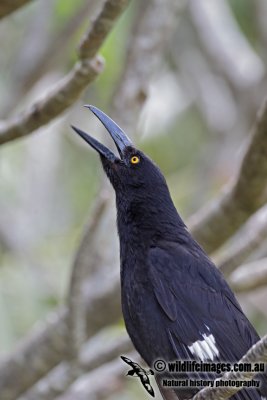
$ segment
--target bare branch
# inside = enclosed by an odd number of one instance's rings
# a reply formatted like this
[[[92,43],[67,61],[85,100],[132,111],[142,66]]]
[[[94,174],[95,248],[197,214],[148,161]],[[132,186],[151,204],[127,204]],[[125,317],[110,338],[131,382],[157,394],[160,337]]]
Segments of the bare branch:
[[[92,24],[90,28],[82,40],[79,47],[78,52],[79,57],[81,60],[92,59],[97,53],[102,45],[105,38],[106,38],[113,27],[115,22],[118,17],[123,11],[129,3],[129,0],[109,0],[105,2],[105,3],[96,20]]]
[[[240,267],[229,276],[229,282],[232,288],[236,292],[245,292],[253,290],[267,285],[267,258],[262,258],[264,259],[257,260],[246,264]]]
[[[109,398],[112,393],[115,393],[123,389],[123,385],[125,369],[125,365],[119,360],[115,360],[108,363],[90,373],[83,376],[73,384],[67,392],[60,396],[55,399],[58,400],[85,400],[92,399],[97,400]],[[138,361],[139,361],[140,357],[134,352],[127,356]]]
[[[7,0],[2,0],[0,3],[0,19],[12,13],[23,6],[30,2],[32,0],[11,0],[13,1]]]
[[[133,345],[127,333],[125,331],[124,333],[112,339],[103,339],[103,334],[98,334],[96,338],[93,338],[84,345],[80,352],[80,364],[85,370],[90,371],[99,367],[107,362],[112,360],[122,354],[133,350]]]
[[[98,57],[91,60],[86,60],[82,62],[77,62],[71,72],[59,82],[46,94],[44,98],[37,100],[30,108],[20,115],[13,117],[9,120],[1,124],[0,129],[0,144],[26,136],[36,129],[47,123],[57,116],[74,102],[89,83],[91,83],[103,69],[103,59]]]
[[[214,257],[214,261],[221,271],[227,276],[243,263],[247,258],[251,254],[258,248],[267,237],[267,206],[265,205],[253,215],[231,240],[230,245],[226,244]]]
[[[206,251],[211,252],[218,248],[222,244],[259,208],[265,203],[265,196],[267,169],[267,160],[266,156],[267,148],[267,101],[265,100],[259,114],[239,170],[237,175],[234,180],[228,186],[217,199],[213,201],[190,218],[189,223],[192,233],[196,240],[202,244]]]
[[[38,324],[13,352],[0,362],[0,386],[1,400],[14,400],[21,394],[34,384],[54,367],[64,359],[68,352],[67,310],[63,308],[52,314],[41,324]],[[86,294],[87,304],[87,325],[88,338],[92,337],[94,334],[104,327],[114,323],[121,317],[120,294],[119,280],[109,276],[105,282],[104,278],[101,287],[93,278],[88,287],[88,293]]]
[[[25,136],[29,134],[36,129],[50,121],[71,105],[78,98],[81,93],[96,77],[103,69],[103,59],[96,55],[97,52],[114,24],[116,19],[122,11],[128,5],[128,0],[107,0],[102,10],[89,31],[81,43],[80,49],[92,47],[89,58],[84,58],[84,53],[82,52],[83,56],[74,66],[67,76],[63,78],[42,98],[38,100],[20,115],[13,117],[9,120],[2,123],[0,127],[0,144]]]
[[[19,59],[18,65],[14,69],[12,74],[14,78],[15,83],[9,96],[10,98],[5,101],[4,107],[1,111],[1,115],[8,115],[14,109],[15,105],[20,103],[25,94],[34,86],[57,61],[65,60],[64,56],[67,50],[70,39],[79,28],[85,19],[93,17],[96,13],[96,3],[98,3],[98,9],[99,7],[99,0],[89,1],[91,2],[84,2],[76,12],[66,23],[56,36],[44,44],[42,40],[42,48],[37,51],[30,50],[34,53],[34,57],[31,56],[31,65],[28,61],[30,55],[24,51]],[[39,43],[34,36],[31,48],[35,43]],[[35,26],[39,26],[38,21],[34,21]],[[44,8],[48,5],[44,3]],[[38,8],[38,13],[41,13]],[[58,50],[60,47],[60,53]]]
[[[233,395],[237,392],[242,389],[242,385],[241,387],[221,387],[205,388],[198,392],[193,398],[193,400],[222,400],[227,399]],[[267,362],[267,335],[264,337],[251,347],[251,349],[240,359],[239,363],[247,363],[251,364],[263,362]],[[255,372],[229,372],[224,374],[221,378],[217,379],[226,381],[230,380],[232,381],[236,380],[243,381],[248,381],[252,380],[255,376]]]
[[[53,369],[48,375],[38,382],[22,396],[18,400],[52,400],[61,394],[77,379],[84,374],[89,372],[118,357],[121,355],[133,350],[132,344],[127,334],[126,333],[110,340],[102,334],[99,334],[90,340],[81,348],[80,355],[80,359],[79,368],[75,363],[69,362],[63,362]]]
[[[86,320],[86,307],[83,294],[83,287],[82,285],[88,277],[89,271],[87,257],[84,260],[84,252],[87,255],[93,251],[92,246],[93,240],[90,240],[94,235],[108,205],[109,196],[107,192],[102,191],[102,192],[98,197],[96,205],[91,213],[92,217],[89,224],[76,255],[73,266],[68,295],[68,300],[69,316],[68,320],[69,334],[69,355],[71,358],[77,356],[78,353],[81,346],[85,341],[87,337]]]
[[[65,350],[65,345],[67,336],[66,321],[66,310],[62,309],[56,313],[51,314],[47,319],[33,329],[30,335],[21,342],[13,354],[7,356],[0,364],[0,386],[1,398],[4,400],[16,399],[19,394],[20,394],[38,380],[46,373],[57,364],[62,357],[62,354]]]

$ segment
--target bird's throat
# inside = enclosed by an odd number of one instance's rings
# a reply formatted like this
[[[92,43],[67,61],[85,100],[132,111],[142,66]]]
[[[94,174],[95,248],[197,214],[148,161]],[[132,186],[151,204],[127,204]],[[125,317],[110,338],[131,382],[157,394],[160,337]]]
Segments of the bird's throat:
[[[177,240],[177,232],[181,231],[185,231],[185,226],[174,205],[171,199],[165,199],[164,204],[157,200],[153,202],[153,198],[144,200],[134,199],[132,201],[128,201],[124,198],[116,196],[118,233],[122,244],[126,239],[131,243],[137,243],[137,245],[152,245],[158,240]]]

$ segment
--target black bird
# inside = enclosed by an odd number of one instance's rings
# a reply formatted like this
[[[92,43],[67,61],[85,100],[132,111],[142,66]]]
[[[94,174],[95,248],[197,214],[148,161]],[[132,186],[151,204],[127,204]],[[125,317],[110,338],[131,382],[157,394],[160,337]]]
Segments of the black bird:
[[[141,367],[138,363],[134,362],[128,358],[124,356],[121,356],[121,359],[126,363],[132,367],[132,369],[128,371],[126,375],[139,377],[142,384],[149,394],[153,397],[155,396],[154,391],[150,383],[150,381],[148,375],[154,375],[154,374],[153,370],[146,371],[146,370]]]
[[[237,300],[222,275],[197,242],[193,239],[173,204],[165,179],[160,170],[144,153],[137,149],[128,137],[114,121],[96,107],[86,106],[93,112],[106,128],[114,141],[118,150],[119,157],[91,136],[77,128],[72,127],[83,139],[99,153],[104,170],[115,190],[116,196],[117,222],[120,245],[121,271],[121,297],[123,314],[127,331],[135,347],[147,364],[152,368],[156,359],[172,360],[192,360],[214,362],[225,361],[233,363],[241,358],[253,344],[259,340],[259,336],[244,314]],[[164,389],[161,384],[163,378],[173,376],[164,372],[156,377],[164,399],[189,399],[199,390],[191,387],[184,389]],[[258,400],[267,396],[267,376],[260,374],[261,386],[259,390],[243,389],[233,396],[233,400]],[[184,376],[188,378],[197,379],[195,374],[187,372]],[[218,375],[210,374],[205,377],[215,380]]]

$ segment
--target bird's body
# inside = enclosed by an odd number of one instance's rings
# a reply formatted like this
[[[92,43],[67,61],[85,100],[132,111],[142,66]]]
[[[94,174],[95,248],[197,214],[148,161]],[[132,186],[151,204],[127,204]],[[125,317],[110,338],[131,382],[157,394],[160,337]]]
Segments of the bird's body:
[[[160,358],[166,361],[177,360],[220,361],[237,362],[260,337],[243,313],[233,293],[221,274],[201,248],[190,235],[173,205],[167,190],[162,196],[167,200],[159,199],[160,195],[155,187],[154,196],[159,196],[156,201],[160,208],[149,215],[147,211],[140,211],[136,203],[128,204],[129,196],[117,198],[118,218],[118,230],[120,239],[121,269],[122,309],[127,330],[135,347],[149,366],[153,367],[154,362]],[[190,398],[200,389],[192,388],[174,389],[179,398]],[[187,373],[182,378],[215,380],[218,376],[213,373],[199,375]],[[243,394],[244,390],[235,396],[236,399],[258,399],[259,395],[250,391],[250,397]],[[165,210],[160,205],[169,204],[169,211],[163,225],[160,214]],[[164,373],[159,375],[160,381],[165,377],[178,379],[175,375]],[[151,199],[147,198],[144,204],[148,211]]]
[[[152,368],[155,360],[162,359],[166,361],[181,360],[191,360],[211,362],[237,362],[259,338],[257,333],[244,314],[233,293],[223,277],[203,250],[191,236],[173,204],[166,182],[161,172],[147,156],[135,148],[128,138],[113,121],[99,110],[91,106],[93,111],[110,132],[118,148],[121,159],[115,157],[110,151],[86,134],[76,129],[79,134],[100,153],[104,169],[116,192],[117,219],[120,244],[121,268],[121,287],[122,309],[127,331],[134,345],[147,364]],[[259,390],[242,390],[231,398],[237,400],[257,400],[267,395],[267,375],[260,375],[261,385]],[[189,387],[185,389],[175,388],[171,391],[162,387],[162,395],[167,399],[179,397],[180,400],[192,397],[200,388]],[[183,378],[215,380],[218,376],[214,373],[196,374],[185,371]],[[159,386],[163,378],[179,378],[168,371],[156,376]]]

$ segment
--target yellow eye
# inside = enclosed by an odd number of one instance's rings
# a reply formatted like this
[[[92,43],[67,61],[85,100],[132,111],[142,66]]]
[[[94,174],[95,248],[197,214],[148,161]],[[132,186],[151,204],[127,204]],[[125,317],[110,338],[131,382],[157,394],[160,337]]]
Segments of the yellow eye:
[[[137,156],[132,156],[130,161],[131,161],[132,164],[136,164],[140,162],[140,158]]]

